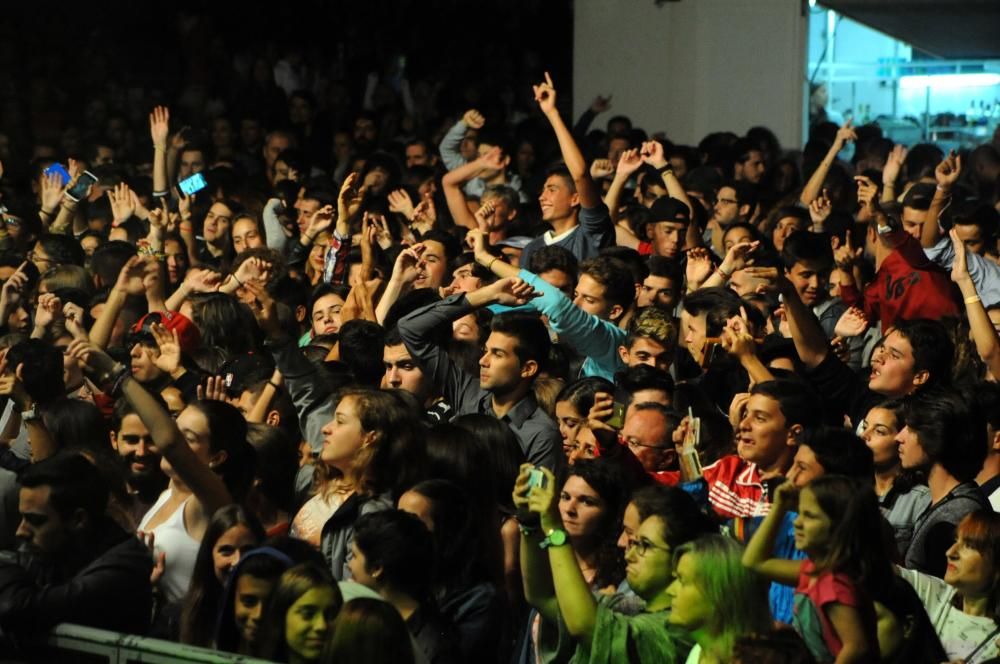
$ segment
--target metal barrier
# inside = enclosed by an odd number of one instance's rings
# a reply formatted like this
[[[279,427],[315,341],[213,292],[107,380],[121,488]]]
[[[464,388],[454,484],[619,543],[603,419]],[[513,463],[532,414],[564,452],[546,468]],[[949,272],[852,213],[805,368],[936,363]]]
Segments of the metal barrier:
[[[16,662],[74,664],[195,664],[268,664],[269,660],[264,660],[156,639],[64,623],[57,626],[51,633],[45,644],[13,659],[0,656],[0,662]]]

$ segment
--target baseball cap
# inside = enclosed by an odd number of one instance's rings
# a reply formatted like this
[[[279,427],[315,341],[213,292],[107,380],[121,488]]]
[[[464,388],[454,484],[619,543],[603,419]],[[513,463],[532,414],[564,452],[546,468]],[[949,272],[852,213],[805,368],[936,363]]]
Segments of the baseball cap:
[[[666,221],[687,224],[690,222],[690,210],[682,201],[668,196],[663,196],[656,199],[650,207],[650,211],[653,223]]]
[[[178,312],[167,312],[150,312],[139,319],[131,329],[131,342],[139,341],[145,338],[152,338],[151,329],[154,324],[161,324],[169,331],[177,331],[178,339],[182,352],[189,353],[196,349],[200,342],[200,332],[195,324],[188,318]]]
[[[274,364],[270,357],[251,352],[244,354],[238,355],[225,362],[220,368],[218,373],[222,378],[227,392],[232,396],[238,396],[252,384],[271,377],[274,371]]]

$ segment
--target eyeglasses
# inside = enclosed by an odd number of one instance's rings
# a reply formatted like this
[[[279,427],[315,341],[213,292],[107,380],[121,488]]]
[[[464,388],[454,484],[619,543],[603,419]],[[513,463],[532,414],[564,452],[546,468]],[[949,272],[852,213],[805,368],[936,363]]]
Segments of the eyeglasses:
[[[46,258],[40,257],[36,252],[32,251],[25,255],[28,261],[36,264],[41,263],[49,264],[54,261],[50,258]]]
[[[626,552],[634,548],[639,557],[645,557],[650,550],[659,550],[668,553],[670,552],[670,547],[659,546],[648,540],[643,538],[635,540],[631,540],[626,548]]]
[[[620,434],[619,433],[618,439],[620,443],[625,444],[630,448],[640,448],[663,449],[667,449],[667,446],[643,444],[636,439],[631,437],[627,438]]]

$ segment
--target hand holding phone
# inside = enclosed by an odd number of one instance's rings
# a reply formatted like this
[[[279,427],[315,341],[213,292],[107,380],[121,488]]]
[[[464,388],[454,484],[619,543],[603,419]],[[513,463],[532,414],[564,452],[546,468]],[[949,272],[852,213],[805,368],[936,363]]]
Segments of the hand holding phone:
[[[537,467],[529,471],[528,484],[529,490],[534,487],[544,488],[546,484],[546,479],[544,474],[540,468]]]
[[[206,187],[207,187],[207,182],[201,172],[194,174],[178,183],[182,192],[188,196],[192,196]]]
[[[700,418],[694,416],[692,411],[689,407],[687,421],[687,428],[680,452],[680,457],[679,461],[682,481],[687,482],[697,480],[703,476],[703,472],[699,454],[701,425]]]
[[[90,187],[98,182],[98,178],[92,173],[88,171],[84,171],[78,178],[75,184],[65,193],[66,197],[76,202],[78,202],[87,196]]]

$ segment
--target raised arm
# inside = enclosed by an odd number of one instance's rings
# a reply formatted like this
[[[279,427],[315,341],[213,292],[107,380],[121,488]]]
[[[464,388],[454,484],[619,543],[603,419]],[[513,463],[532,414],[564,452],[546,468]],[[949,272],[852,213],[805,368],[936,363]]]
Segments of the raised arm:
[[[826,357],[829,351],[828,340],[814,313],[803,303],[794,287],[778,269],[773,267],[751,267],[744,270],[748,275],[769,281],[782,298],[786,317],[797,352],[804,365],[810,369],[817,367]]]
[[[941,230],[939,219],[941,214],[951,201],[951,192],[961,172],[961,158],[952,150],[947,157],[938,164],[935,170],[936,190],[925,216],[925,220],[921,228],[920,242],[922,247],[933,247],[941,239]]]
[[[106,394],[112,395],[117,389],[121,392],[147,427],[160,454],[169,461],[175,472],[191,490],[200,504],[204,514],[211,515],[219,508],[233,502],[222,478],[198,458],[189,446],[187,435],[181,431],[176,422],[165,408],[157,402],[139,382],[132,379],[128,367],[117,363],[97,347],[85,341],[77,340],[71,343],[68,352],[82,362],[95,383],[101,385]]]
[[[601,202],[600,193],[591,177],[585,160],[570,130],[563,120],[556,106],[556,91],[550,75],[546,71],[545,81],[533,87],[536,101],[555,132],[563,159],[573,179],[582,208],[596,208]]]
[[[514,486],[513,501],[518,511],[518,519],[520,531],[520,559],[521,575],[525,599],[548,623],[557,623],[560,614],[551,572],[548,563],[548,556],[540,549],[539,544],[544,536],[540,527],[537,516],[529,508],[529,495],[531,488],[528,480],[529,474],[535,467],[531,464],[523,464]]]
[[[774,558],[773,553],[774,545],[785,516],[797,503],[797,489],[791,482],[787,481],[777,489],[769,512],[748,543],[741,558],[744,566],[773,581],[793,587],[797,584],[802,561]]]
[[[454,169],[445,174],[441,181],[447,204],[456,225],[471,229],[478,227],[475,217],[469,210],[462,188],[467,182],[487,171],[505,170],[511,158],[505,155],[500,147],[495,147],[476,159]]]
[[[900,144],[896,144],[893,148],[888,156],[882,172],[883,193],[881,198],[882,202],[888,203],[896,200],[896,184],[908,151],[906,147]]]
[[[98,349],[106,348],[111,338],[114,326],[124,306],[129,295],[140,295],[144,294],[143,278],[146,267],[146,258],[134,255],[122,268],[116,281],[109,294],[101,313],[90,330],[89,339]]]
[[[584,645],[589,646],[595,629],[597,610],[597,603],[583,574],[571,543],[567,539],[563,545],[548,546],[547,550],[552,581],[554,587],[559,613],[570,634]],[[541,530],[546,535],[558,530],[565,532],[558,505],[556,479],[549,469],[542,468],[541,472],[544,478],[542,485],[530,488],[528,495],[529,510],[539,515]],[[525,465],[517,481],[525,483],[532,469]]]
[[[847,142],[856,140],[857,137],[849,119],[838,131],[834,141],[825,157],[809,179],[800,196],[800,202],[808,207],[820,194],[826,177],[838,154]]]
[[[464,113],[463,118],[450,128],[439,145],[439,152],[443,162],[448,170],[452,170],[466,163],[458,150],[468,128],[479,130],[485,125],[485,117],[475,109],[469,109]]]
[[[31,370],[22,363],[12,368],[8,366],[7,360],[4,356],[0,361],[0,396],[6,397],[13,401],[15,411],[18,415],[39,407],[24,387],[22,380],[25,371]],[[36,417],[20,419],[26,428],[33,463],[41,461],[53,455],[59,451],[55,441],[45,424],[40,412],[36,412]]]
[[[670,197],[679,200],[685,204],[693,216],[694,210],[692,204],[684,188],[670,167],[669,162],[665,157],[663,146],[659,141],[653,140],[643,143],[640,151],[644,162],[654,167],[659,173]]]
[[[958,286],[963,297],[972,335],[978,354],[989,369],[991,380],[995,382],[1000,380],[1000,339],[977,292],[975,285],[969,273],[967,262],[967,249],[954,228],[949,232],[955,249],[955,257],[951,272],[951,278]]]
[[[612,181],[604,199],[613,221],[617,223],[621,195],[627,182],[642,165],[643,161],[638,149],[628,149],[621,154]]]
[[[159,196],[167,196],[169,189],[169,182],[167,174],[167,144],[169,133],[169,108],[159,106],[154,108],[149,117],[151,138],[154,150],[153,171],[153,192]]]

